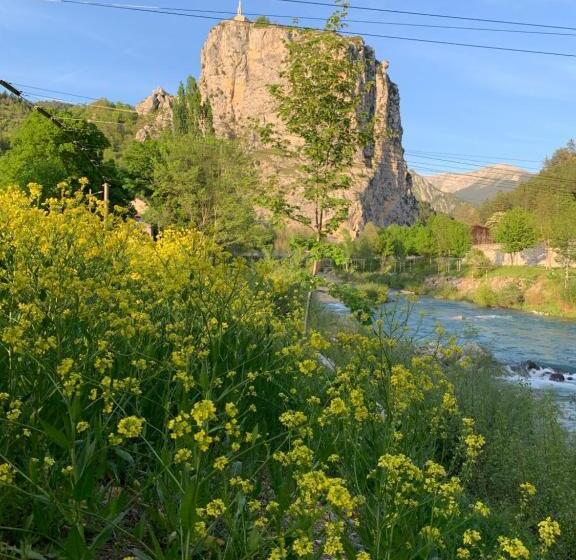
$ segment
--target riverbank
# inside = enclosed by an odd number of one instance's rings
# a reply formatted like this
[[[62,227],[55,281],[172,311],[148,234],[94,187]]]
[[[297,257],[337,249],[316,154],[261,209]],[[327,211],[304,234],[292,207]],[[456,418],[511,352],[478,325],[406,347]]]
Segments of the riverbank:
[[[506,378],[501,366],[488,353],[467,351],[475,344],[462,344],[463,352],[441,354],[442,367],[454,387],[461,414],[474,419],[477,428],[487,442],[476,471],[466,483],[471,495],[483,500],[497,513],[490,521],[490,531],[504,525],[515,515],[523,527],[518,536],[536,533],[536,520],[542,508],[552,508],[562,523],[564,539],[563,549],[555,551],[551,556],[557,560],[572,558],[576,547],[576,491],[570,476],[576,466],[576,451],[573,427],[567,425],[565,414],[571,395],[567,392],[562,399],[551,398],[550,387],[537,387],[531,380],[531,371],[526,371],[524,376]],[[456,331],[463,332],[473,325],[482,329],[496,328],[498,341],[518,323],[517,316],[524,315],[513,311],[482,312],[469,303],[441,301],[423,297],[418,300],[412,310],[412,320],[397,342],[396,352],[404,356],[425,354],[430,340],[438,337],[436,324],[446,327],[445,342]],[[317,293],[316,305],[321,310],[314,313],[314,321],[321,330],[327,325],[339,324],[349,316],[344,304],[323,293]],[[513,511],[520,494],[519,487],[527,481],[537,487],[537,494],[530,499],[529,507],[520,513]],[[391,321],[405,316],[397,306],[405,299],[392,292],[389,303],[382,308]],[[456,316],[451,306],[464,306],[469,310],[467,316]],[[529,320],[547,322],[555,320],[526,315]],[[536,334],[537,330],[528,324],[526,332]],[[432,309],[417,306],[421,304],[438,306]],[[421,321],[421,311],[426,311],[430,314]],[[534,346],[527,342],[526,349],[530,353]],[[443,306],[448,307],[443,313],[438,310]],[[503,349],[510,343],[503,339]],[[362,326],[356,325],[355,330],[362,331]],[[498,361],[502,362],[502,355],[499,351]],[[337,364],[339,358],[332,356]]]
[[[467,301],[485,308],[498,308],[519,310],[545,316],[572,320],[576,319],[576,279],[572,279],[566,290],[563,275],[561,270],[549,270],[533,267],[500,267],[479,275],[468,269],[447,274],[439,274],[428,268],[418,268],[400,273],[353,273],[345,275],[345,279],[357,285],[366,285],[383,284],[393,289],[404,290],[420,295],[455,301]]]

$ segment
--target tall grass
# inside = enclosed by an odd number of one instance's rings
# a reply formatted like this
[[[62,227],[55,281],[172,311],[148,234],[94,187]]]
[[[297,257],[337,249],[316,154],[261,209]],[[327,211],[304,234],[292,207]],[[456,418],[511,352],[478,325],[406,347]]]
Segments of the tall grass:
[[[15,190],[0,194],[0,368],[0,557],[26,559],[242,560],[295,558],[402,560],[442,558],[529,558],[546,558],[557,535],[552,518],[539,528],[522,520],[523,497],[501,499],[481,483],[492,432],[461,409],[469,397],[456,387],[476,369],[453,344],[439,345],[433,355],[421,355],[401,336],[393,336],[384,317],[368,327],[330,329],[301,338],[302,300],[310,286],[299,269],[265,261],[252,268],[231,258],[198,232],[168,231],[156,242],[119,217],[107,216],[92,198],[77,197],[39,204],[37,185],[28,198]],[[541,501],[537,512],[543,519],[555,513],[552,502]],[[560,546],[573,552],[571,541],[561,536]],[[481,499],[492,498],[492,514]],[[522,471],[513,483],[529,477]]]

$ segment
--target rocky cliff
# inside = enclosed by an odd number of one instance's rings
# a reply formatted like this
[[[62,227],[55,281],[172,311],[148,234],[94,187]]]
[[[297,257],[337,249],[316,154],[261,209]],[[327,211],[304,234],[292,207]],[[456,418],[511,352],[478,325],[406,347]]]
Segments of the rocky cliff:
[[[169,94],[162,88],[157,88],[153,93],[141,102],[136,105],[136,112],[142,117],[144,117],[145,123],[137,132],[136,137],[137,141],[143,141],[149,138],[156,138],[162,130],[171,126],[173,119],[173,109],[174,97]]]
[[[294,164],[275,158],[260,145],[256,128],[270,123],[282,134],[283,127],[276,114],[274,100],[269,93],[268,86],[281,82],[280,73],[287,57],[286,41],[293,40],[294,31],[279,26],[254,24],[244,21],[225,21],[211,30],[202,52],[202,71],[200,86],[203,98],[211,104],[216,134],[247,139],[256,150],[264,175],[277,177],[280,182],[288,182],[290,174],[294,174]],[[376,118],[375,145],[358,152],[352,172],[354,185],[344,195],[351,200],[348,228],[354,234],[359,233],[368,221],[382,227],[391,223],[410,224],[417,218],[418,204],[411,192],[411,184],[403,149],[399,91],[387,74],[388,63],[376,61],[372,49],[359,39],[350,39],[356,55],[365,60],[365,74],[361,81],[374,84],[363,97],[361,111]]]
[[[411,170],[412,184],[412,191],[417,200],[427,204],[436,212],[448,214],[452,214],[460,202],[453,195],[441,191],[435,187],[424,177]]]

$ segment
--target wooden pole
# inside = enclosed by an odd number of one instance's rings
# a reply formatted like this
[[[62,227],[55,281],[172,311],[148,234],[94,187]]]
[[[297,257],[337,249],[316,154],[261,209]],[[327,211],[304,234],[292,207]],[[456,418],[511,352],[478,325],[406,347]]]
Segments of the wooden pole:
[[[104,217],[106,218],[108,217],[109,209],[109,190],[110,186],[107,182],[103,184],[104,202]]]

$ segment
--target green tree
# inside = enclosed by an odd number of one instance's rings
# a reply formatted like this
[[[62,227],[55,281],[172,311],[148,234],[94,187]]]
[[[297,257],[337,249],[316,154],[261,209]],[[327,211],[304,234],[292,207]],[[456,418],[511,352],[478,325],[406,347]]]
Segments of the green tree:
[[[149,199],[151,207],[145,218],[161,227],[172,225],[196,228],[211,236],[221,245],[231,250],[238,251],[248,247],[254,247],[270,240],[270,233],[258,219],[254,209],[253,196],[258,180],[254,165],[248,155],[237,142],[210,136],[202,138],[192,134],[181,136],[169,137],[160,142],[160,154],[154,164],[153,181],[153,193]]]
[[[179,135],[192,134],[203,135],[213,133],[213,124],[211,108],[209,102],[204,102],[201,95],[196,79],[191,76],[189,76],[186,85],[180,83],[176,98],[174,99],[173,112],[174,132]]]
[[[351,185],[349,170],[357,150],[368,142],[367,130],[359,118],[359,110],[362,97],[356,92],[363,69],[360,58],[355,55],[350,41],[334,32],[340,27],[340,21],[347,11],[343,9],[330,19],[325,32],[310,30],[300,31],[287,43],[288,57],[286,68],[281,74],[285,84],[271,86],[270,91],[277,103],[277,110],[289,134],[296,139],[287,145],[277,141],[275,129],[268,127],[262,131],[264,141],[281,148],[284,155],[298,162],[297,177],[291,185],[276,190],[268,200],[276,212],[309,228],[319,244],[336,231],[347,218],[349,202],[341,193]],[[294,194],[299,203],[288,203],[286,193]]]
[[[561,212],[555,218],[551,225],[550,234],[550,246],[557,254],[559,260],[565,271],[565,289],[567,289],[570,275],[570,269],[576,261],[576,203],[572,203],[564,206]]]
[[[534,218],[532,214],[520,208],[516,208],[503,215],[495,229],[495,240],[502,245],[505,252],[511,255],[512,264],[515,264],[516,256],[521,252],[533,246],[537,243],[538,239]]]
[[[444,257],[463,257],[470,249],[472,245],[470,227],[457,221],[444,214],[437,214],[429,219],[427,225],[435,242],[437,249],[437,255]]]
[[[134,141],[128,146],[123,155],[121,166],[124,186],[130,192],[133,197],[137,196],[142,198],[147,199],[154,193],[154,178],[155,168],[161,158],[160,141],[153,139],[148,139],[142,142]]]
[[[406,226],[402,226],[395,224],[389,226],[380,230],[379,235],[380,254],[385,257],[393,256],[397,258],[402,258],[409,254],[410,250],[410,228]]]
[[[327,237],[337,231],[347,218],[349,202],[342,194],[351,184],[350,169],[357,151],[369,141],[370,129],[360,111],[362,96],[358,94],[358,86],[364,67],[350,40],[337,34],[348,11],[343,1],[343,9],[338,11],[328,20],[325,31],[308,30],[298,31],[286,44],[288,52],[286,68],[281,74],[283,84],[270,85],[270,91],[277,104],[277,111],[287,131],[295,141],[278,141],[274,128],[269,126],[262,131],[262,140],[281,149],[282,153],[298,163],[296,177],[290,185],[274,191],[268,198],[268,202],[275,213],[302,224],[311,230],[317,247],[311,253],[313,261],[312,274],[317,275],[319,248],[324,244]],[[304,329],[307,330],[312,292],[309,292]],[[291,202],[287,198],[287,193],[292,194]]]
[[[115,183],[116,172],[114,164],[103,162],[103,152],[109,146],[109,142],[101,131],[93,124],[83,121],[66,121],[66,130],[61,129],[43,115],[35,112],[29,114],[19,130],[12,136],[10,149],[0,159],[0,188],[13,184],[23,188],[30,182],[42,183],[45,195],[57,194],[56,184],[64,180],[73,180],[86,176],[92,185],[100,187],[105,180],[113,180],[118,203],[122,200],[119,190],[120,185]]]

